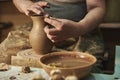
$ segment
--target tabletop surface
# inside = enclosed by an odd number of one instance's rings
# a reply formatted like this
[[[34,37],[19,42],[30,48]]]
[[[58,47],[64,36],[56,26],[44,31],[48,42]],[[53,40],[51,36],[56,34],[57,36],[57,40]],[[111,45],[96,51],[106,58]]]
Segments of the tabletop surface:
[[[47,80],[49,80],[49,77],[46,73],[42,68],[31,68],[31,71],[33,72],[29,73],[25,74],[27,73],[21,73],[21,67],[19,66],[10,66],[10,69],[8,71],[0,72],[0,80],[11,80],[10,77],[14,77],[16,78],[12,80],[32,80],[32,79],[34,75],[34,74],[39,73]],[[120,80],[120,46],[116,46],[116,50],[115,61],[115,71],[113,75],[106,74],[92,73],[87,77],[83,80]]]

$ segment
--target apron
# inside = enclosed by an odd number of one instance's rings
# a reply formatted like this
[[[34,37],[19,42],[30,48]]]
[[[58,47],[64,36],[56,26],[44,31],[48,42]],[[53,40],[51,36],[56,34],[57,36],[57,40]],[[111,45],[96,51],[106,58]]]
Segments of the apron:
[[[100,31],[98,27],[97,28],[93,30],[90,32],[89,32],[82,36],[80,36],[76,38],[70,38],[66,40],[56,43],[55,44],[54,49],[53,47],[53,51],[72,51],[87,52],[95,56],[98,60],[98,62],[102,62],[101,60],[103,60],[104,46],[101,34],[100,35]],[[51,8],[45,8],[45,12],[46,11],[52,16],[58,18],[60,18],[72,20],[77,22],[83,19],[87,13],[87,8],[85,0],[83,0],[80,2],[74,3],[76,2],[71,3],[73,2],[62,2],[65,1],[67,0],[61,0],[62,1],[60,2],[59,2],[60,0],[42,0],[43,1],[47,1],[49,3],[50,7]],[[96,66],[102,67],[101,64],[102,63],[95,64],[98,65]],[[97,69],[97,73],[98,71],[98,69],[96,68],[94,68],[95,73]]]
[[[102,38],[101,37],[103,36],[101,36],[99,28],[97,26],[97,28],[90,32],[82,36],[75,38],[71,38],[61,42],[59,42],[55,44],[55,48],[59,50],[66,50],[71,51],[76,50],[74,51],[88,52],[92,54],[101,53],[104,51],[104,46]],[[50,7],[51,8],[46,8],[45,10],[52,16],[58,18],[60,18],[72,20],[77,22],[84,18],[87,13],[87,11],[86,2],[84,1],[77,3],[63,3],[63,2],[61,3],[48,0],[44,0],[47,1],[49,3]]]

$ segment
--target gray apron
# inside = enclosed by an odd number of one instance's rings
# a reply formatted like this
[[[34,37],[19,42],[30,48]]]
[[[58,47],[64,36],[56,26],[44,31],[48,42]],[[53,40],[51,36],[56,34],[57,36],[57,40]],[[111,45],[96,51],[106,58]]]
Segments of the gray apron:
[[[98,61],[98,63],[99,61],[100,63],[103,58],[104,48],[103,40],[102,40],[100,32],[98,26],[97,28],[90,32],[89,32],[82,36],[76,38],[72,38],[56,43],[55,44],[54,49],[53,47],[53,51],[61,51],[65,50],[70,51],[74,51],[87,52],[97,57]],[[48,0],[44,0],[42,1],[47,1],[49,3],[50,7],[51,8],[46,8],[45,10],[52,16],[58,18],[62,18],[72,20],[77,22],[84,18],[87,13],[86,1],[85,3],[85,1],[76,3],[61,3]],[[101,64],[95,64],[100,67],[101,67]],[[97,71],[99,70],[96,67]],[[95,68],[94,69],[95,71]]]
[[[67,40],[60,42],[59,42],[55,44],[56,46],[56,48],[66,50],[76,50],[84,52],[88,51],[89,52],[92,54],[101,53],[103,52],[104,48],[103,42],[101,38],[100,32],[98,28],[97,28],[92,31],[84,35],[77,38],[71,38]],[[48,0],[44,0],[47,1],[49,3],[50,7],[51,8],[46,8],[45,10],[52,16],[58,18],[60,18],[72,20],[77,22],[84,18],[87,13],[87,11],[86,2],[84,1],[85,2],[73,3],[68,4],[70,3],[68,3],[64,4],[66,3],[61,3],[55,2]]]

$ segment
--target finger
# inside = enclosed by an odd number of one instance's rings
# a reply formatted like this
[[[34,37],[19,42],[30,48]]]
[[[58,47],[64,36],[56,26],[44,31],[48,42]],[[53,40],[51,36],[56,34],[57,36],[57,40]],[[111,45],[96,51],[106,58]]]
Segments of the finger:
[[[57,29],[59,29],[62,25],[63,27],[63,23],[62,22],[55,19],[48,18],[44,18],[44,21],[50,24],[56,28]]]
[[[29,9],[28,8],[29,14],[41,14],[43,12],[41,10],[35,7],[33,7]]]
[[[55,36],[47,34],[47,36],[52,42],[56,42],[60,40],[57,39],[57,36]]]
[[[24,13],[28,16],[30,16],[30,13],[27,9]]]
[[[35,6],[39,11],[40,9],[42,13],[45,13],[44,8],[47,7],[47,8],[51,6],[48,5],[48,2],[41,1],[43,2],[39,1],[41,2],[37,2]]]
[[[64,39],[59,35],[60,32],[58,30],[54,29],[49,29],[47,25],[44,29],[45,33],[46,33],[48,38],[53,42],[56,43],[54,42],[59,42],[60,41]]]
[[[42,7],[46,7],[49,8],[50,6],[49,7],[48,2],[41,1],[37,3],[39,4],[38,5]]]
[[[47,35],[49,32],[48,25],[44,27],[44,30]]]
[[[61,22],[61,20],[57,18],[53,17],[49,17],[50,19],[55,20],[59,22]]]
[[[55,43],[61,41],[63,40],[59,37],[57,36],[51,36],[50,40]]]
[[[44,11],[45,10],[41,7],[43,6],[41,6],[38,4],[34,6],[37,8],[37,9],[42,11],[43,13]]]
[[[49,26],[45,26],[44,30],[45,32],[46,33],[50,35],[55,35],[53,36],[58,35],[59,35],[60,31],[56,30],[58,29],[53,28],[49,28]]]
[[[44,30],[48,38],[53,42],[54,42],[53,36],[49,34],[49,31],[48,26],[45,26]]]
[[[51,41],[54,43],[59,41],[57,40],[56,37],[52,38],[51,37]]]

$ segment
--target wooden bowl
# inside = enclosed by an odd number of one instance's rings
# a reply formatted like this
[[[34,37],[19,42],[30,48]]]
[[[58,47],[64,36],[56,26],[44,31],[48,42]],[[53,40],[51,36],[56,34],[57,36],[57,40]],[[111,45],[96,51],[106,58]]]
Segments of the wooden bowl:
[[[40,63],[44,70],[50,75],[51,70],[56,69],[54,68],[59,69],[60,69],[62,73],[62,75],[66,77],[67,76],[71,75],[75,75],[79,78],[82,78],[86,76],[90,71],[92,67],[96,62],[96,58],[94,56],[87,53],[75,52],[52,52],[54,53],[50,53],[45,55],[40,58]]]

